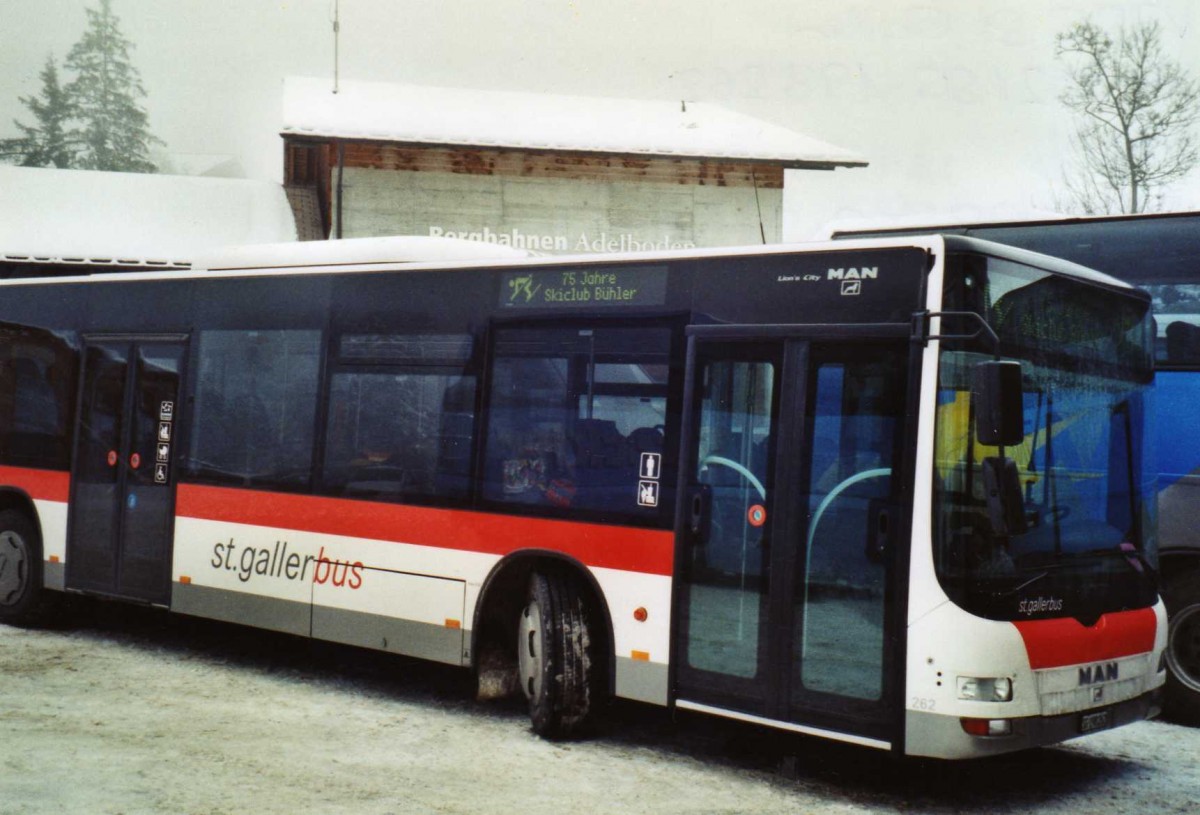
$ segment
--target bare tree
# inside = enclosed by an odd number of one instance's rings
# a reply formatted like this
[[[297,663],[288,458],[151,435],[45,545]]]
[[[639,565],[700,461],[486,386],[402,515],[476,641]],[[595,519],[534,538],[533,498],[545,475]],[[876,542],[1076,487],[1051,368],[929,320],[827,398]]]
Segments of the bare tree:
[[[1156,191],[1186,175],[1200,160],[1193,128],[1200,113],[1200,85],[1162,52],[1160,27],[1156,22],[1120,29],[1115,40],[1091,22],[1083,22],[1056,36],[1056,56],[1068,62],[1070,83],[1060,100],[1080,118],[1075,135],[1078,165],[1067,177],[1067,185],[1075,204],[1088,214],[1145,212],[1156,200]]]

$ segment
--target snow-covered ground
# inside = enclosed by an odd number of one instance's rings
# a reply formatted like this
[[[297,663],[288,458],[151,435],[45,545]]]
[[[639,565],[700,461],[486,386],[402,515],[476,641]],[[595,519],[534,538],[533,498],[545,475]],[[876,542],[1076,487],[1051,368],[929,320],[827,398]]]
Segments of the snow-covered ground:
[[[824,742],[790,739],[708,720],[671,721],[662,709],[615,704],[593,739],[551,744],[532,735],[520,706],[474,702],[465,672],[255,631],[118,606],[82,603],[59,628],[38,631],[0,626],[0,813],[306,813],[760,813],[1082,813],[1194,813],[1200,796],[1200,731],[1160,722],[1145,723],[1031,753],[960,765],[893,762],[878,753]]]

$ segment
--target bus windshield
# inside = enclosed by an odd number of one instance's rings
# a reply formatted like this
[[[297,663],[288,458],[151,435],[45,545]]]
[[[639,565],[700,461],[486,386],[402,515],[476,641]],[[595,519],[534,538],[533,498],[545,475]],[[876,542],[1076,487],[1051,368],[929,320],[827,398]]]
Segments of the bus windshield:
[[[1146,297],[1085,281],[1058,276],[1002,258],[962,255],[948,262],[945,302],[947,311],[972,311],[984,316],[999,336],[999,355],[1022,364],[1023,440],[1011,447],[985,446],[976,440],[972,421],[971,376],[973,365],[995,357],[994,350],[978,341],[944,341],[940,358],[935,447],[935,561],[939,579],[952,600],[973,613],[1000,621],[1071,616],[1089,625],[1106,612],[1151,606],[1156,600],[1154,569],[1156,542],[1154,500],[1155,476],[1145,426],[1151,400],[1153,326]]]

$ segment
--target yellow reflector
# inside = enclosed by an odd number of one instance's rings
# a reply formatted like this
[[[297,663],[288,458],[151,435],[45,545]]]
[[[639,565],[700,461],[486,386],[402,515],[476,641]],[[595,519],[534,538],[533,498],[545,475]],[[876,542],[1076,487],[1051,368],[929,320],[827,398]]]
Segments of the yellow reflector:
[[[49,561],[53,563],[58,563],[61,561],[60,560],[59,556],[55,555],[50,555],[49,557]]]
[[[182,584],[190,584],[192,581],[190,576],[182,575],[184,576],[180,576],[179,581]]]
[[[452,629],[461,629],[461,621],[447,618],[445,621],[445,627]]]
[[[650,657],[649,653],[643,651],[633,650],[631,653],[631,659],[639,661],[649,661]]]

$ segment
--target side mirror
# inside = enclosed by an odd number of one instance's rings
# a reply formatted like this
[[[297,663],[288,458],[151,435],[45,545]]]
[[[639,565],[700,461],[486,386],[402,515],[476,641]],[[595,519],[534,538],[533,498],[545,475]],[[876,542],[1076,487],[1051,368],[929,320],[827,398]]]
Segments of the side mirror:
[[[1024,439],[1022,377],[1021,363],[1014,361],[988,361],[975,364],[972,371],[972,396],[975,418],[976,439],[982,444],[992,446],[1011,446],[1020,444]]]

